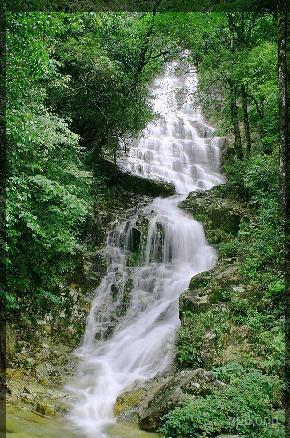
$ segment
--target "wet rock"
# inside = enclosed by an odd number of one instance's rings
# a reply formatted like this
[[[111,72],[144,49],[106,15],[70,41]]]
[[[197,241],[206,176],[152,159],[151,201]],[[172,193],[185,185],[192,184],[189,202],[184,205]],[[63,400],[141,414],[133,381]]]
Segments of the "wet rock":
[[[129,241],[128,248],[130,251],[135,252],[139,250],[140,243],[141,237],[141,233],[138,229],[133,227],[130,231]]]
[[[212,133],[212,129],[208,126],[201,122],[197,121],[190,121],[191,126],[193,126],[196,130],[198,134],[198,136],[205,138],[209,137]]]
[[[90,258],[91,256],[94,261],[94,262],[92,267],[94,272],[98,273],[101,277],[102,276],[105,274],[107,267],[106,259],[103,255],[102,253],[98,252],[92,252],[94,253],[90,253]]]
[[[140,428],[149,431],[157,430],[161,426],[162,422],[161,418],[168,412],[183,402],[197,396],[209,394],[213,389],[224,385],[215,379],[210,373],[203,369],[186,369],[172,374],[166,375],[162,378],[148,382],[149,389],[147,397],[141,403],[138,415]]]
[[[187,369],[179,371],[170,371],[162,375],[149,380],[145,384],[139,388],[134,388],[118,397],[115,408],[115,413],[119,420],[136,421],[137,417],[139,425],[142,430],[155,431],[161,426],[162,422],[161,418],[167,413],[184,401],[192,399],[194,397],[208,394],[215,388],[222,387],[224,384],[216,380],[210,373],[203,369]]]
[[[116,284],[113,283],[111,286],[112,297],[114,301],[117,299],[118,294],[119,290]]]
[[[35,409],[36,412],[44,416],[54,416],[55,414],[55,410],[54,406],[51,405],[44,402],[38,402]]]
[[[145,395],[145,388],[138,388],[124,393],[117,398],[114,408],[114,414],[120,421],[129,422],[138,422],[138,407]]]
[[[106,160],[102,160],[99,164],[100,171],[109,178],[109,182],[112,184],[121,186],[125,190],[131,192],[135,194],[145,195],[155,197],[160,196],[165,197],[170,196],[175,194],[175,188],[173,184],[157,181],[151,180],[126,173],[121,171],[113,162]]]
[[[228,154],[230,143],[229,139],[224,137],[222,138],[221,138],[219,143],[220,153],[220,163],[221,167],[222,167]]]
[[[105,257],[101,251],[85,251],[83,259],[83,274],[84,278],[80,282],[83,287],[89,288],[93,288],[97,287],[106,271],[107,267],[107,262]],[[78,284],[71,284],[69,287],[72,300],[75,296],[75,302],[78,300],[80,292]]]
[[[116,315],[119,317],[123,316],[126,312],[128,308],[130,301],[130,294],[133,286],[133,282],[132,278],[129,277],[126,281],[124,285],[123,292],[120,302],[120,303],[116,310]],[[117,320],[114,322],[117,323]]]
[[[224,197],[223,190],[223,186],[221,185],[204,192],[194,192],[190,193],[186,200],[181,203],[180,207],[192,214],[194,218],[204,224],[206,233],[208,238],[211,243],[217,243],[224,240],[227,240],[227,235],[237,236],[241,219],[245,214],[240,205],[234,200]]]

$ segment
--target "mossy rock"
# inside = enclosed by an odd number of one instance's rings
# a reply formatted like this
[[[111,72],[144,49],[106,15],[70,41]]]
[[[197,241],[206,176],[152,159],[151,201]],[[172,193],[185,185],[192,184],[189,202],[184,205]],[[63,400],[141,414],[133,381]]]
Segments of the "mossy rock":
[[[53,405],[43,402],[38,402],[36,405],[35,411],[40,414],[44,416],[54,416],[55,414],[55,408]]]
[[[123,316],[126,312],[128,308],[130,301],[130,295],[133,285],[133,281],[131,277],[129,277],[126,281],[123,290],[123,292],[120,304],[117,309],[116,312],[117,316],[119,317]]]
[[[241,219],[245,213],[242,209],[239,203],[231,199],[224,197],[223,191],[223,186],[217,186],[208,191],[190,193],[186,200],[183,201],[179,206],[189,213],[192,214],[195,219],[203,223],[205,227],[205,231],[211,243],[216,243],[227,240],[227,235],[236,236],[238,233]]]
[[[99,161],[99,168],[103,174],[109,178],[109,182],[114,185],[119,185],[125,190],[131,192],[135,194],[145,195],[153,197],[167,197],[175,194],[175,188],[173,184],[157,181],[151,180],[130,174],[122,171],[115,165],[111,161],[105,160]]]
[[[183,293],[182,293],[179,299],[179,305],[180,319],[182,319],[182,316],[183,312],[189,311],[195,313],[201,312],[209,308],[210,306],[209,295],[205,293],[200,295],[198,294],[194,294],[191,290],[187,290]]]
[[[218,304],[220,302],[228,302],[235,286],[237,289],[239,286],[240,276],[236,265],[230,265],[220,260],[217,265],[212,270],[198,274],[191,279],[188,289],[183,293],[181,295],[179,299],[180,318],[182,321],[182,316],[183,312],[188,311],[195,313],[199,313],[208,309],[214,304]]]
[[[182,403],[200,395],[210,394],[214,388],[225,386],[205,370],[200,368],[198,369],[187,369],[179,371],[173,371],[166,373],[162,376],[149,380],[144,386],[146,390],[146,397],[142,400],[138,414],[139,420],[139,425],[142,430],[155,431],[162,425],[162,417],[170,411]]]
[[[126,421],[133,421],[137,422],[138,418],[137,413],[138,407],[145,394],[145,390],[142,388],[137,388],[130,391],[124,393],[117,398],[114,408],[114,414],[119,420]]]
[[[130,232],[129,245],[128,247],[129,251],[136,252],[139,250],[141,238],[141,231],[138,229],[134,227],[133,227]]]

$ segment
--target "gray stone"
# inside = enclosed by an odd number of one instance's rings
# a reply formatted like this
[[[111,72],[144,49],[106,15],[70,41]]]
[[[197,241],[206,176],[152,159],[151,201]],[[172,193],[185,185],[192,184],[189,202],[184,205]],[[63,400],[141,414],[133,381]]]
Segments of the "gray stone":
[[[141,429],[149,431],[155,431],[161,426],[162,422],[161,418],[171,410],[184,401],[189,400],[197,396],[209,394],[215,388],[225,385],[218,381],[207,371],[203,369],[186,369],[179,371],[170,371],[147,381],[142,387],[134,388],[118,397],[115,407],[115,413],[120,421],[135,421],[138,417],[138,422]]]
[[[242,286],[236,286],[232,287],[232,290],[235,292],[241,293],[245,292],[245,288]]]
[[[179,301],[179,307],[180,313],[184,312],[185,311],[192,311],[190,312],[197,313],[203,311],[209,308],[210,303],[209,302],[209,296],[206,294],[202,295],[198,295],[196,291],[192,291],[188,289],[180,296]]]

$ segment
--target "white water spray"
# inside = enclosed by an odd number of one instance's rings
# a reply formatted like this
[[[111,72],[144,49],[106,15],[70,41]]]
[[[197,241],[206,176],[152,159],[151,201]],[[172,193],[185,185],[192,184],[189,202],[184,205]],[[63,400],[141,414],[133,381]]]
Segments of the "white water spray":
[[[108,237],[106,251],[108,262],[108,271],[96,293],[88,319],[83,343],[77,352],[80,361],[78,370],[70,389],[76,400],[69,417],[85,437],[103,438],[107,436],[106,427],[114,422],[113,409],[117,396],[134,384],[141,383],[167,368],[172,361],[174,334],[179,323],[178,312],[178,298],[187,287],[192,276],[212,268],[216,262],[216,252],[207,244],[202,226],[176,206],[192,191],[208,189],[223,182],[223,178],[219,172],[219,138],[214,136],[213,128],[205,124],[197,106],[194,94],[196,90],[196,72],[185,61],[169,63],[164,75],[154,81],[152,88],[156,111],[161,115],[157,122],[149,124],[139,140],[130,148],[129,155],[121,158],[118,165],[128,172],[147,178],[169,182],[175,185],[177,195],[165,199],[157,198],[128,222],[120,224]],[[147,218],[148,229],[146,242],[139,243],[138,267],[127,266],[134,247],[134,233],[141,217]]]

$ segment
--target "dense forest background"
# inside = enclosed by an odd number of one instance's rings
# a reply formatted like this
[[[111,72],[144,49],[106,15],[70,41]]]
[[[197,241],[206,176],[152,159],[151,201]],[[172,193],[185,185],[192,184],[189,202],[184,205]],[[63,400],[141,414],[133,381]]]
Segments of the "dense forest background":
[[[228,138],[229,146],[223,169],[228,181],[222,188],[223,195],[235,201],[246,214],[237,234],[218,246],[221,257],[235,259],[243,282],[252,286],[253,294],[232,302],[230,311],[235,323],[249,328],[252,354],[239,364],[229,364],[215,371],[230,384],[225,394],[216,393],[173,410],[164,420],[163,432],[165,436],[190,437],[194,427],[208,435],[221,430],[253,436],[273,437],[283,436],[282,383],[284,362],[283,275],[283,226],[279,194],[279,102],[277,37],[278,16],[271,13],[153,13],[10,13],[7,17],[7,98],[8,170],[7,199],[8,249],[7,269],[8,277],[7,309],[9,321],[32,321],[54,309],[57,313],[62,288],[81,267],[83,253],[90,243],[84,238],[91,218],[107,199],[117,195],[118,189],[103,170],[102,164],[105,158],[115,164],[118,152],[154,118],[148,94],[148,86],[155,75],[161,72],[166,62],[177,58],[181,50],[188,49],[199,76],[198,94],[205,116],[217,129],[217,134]],[[177,362],[180,367],[198,367],[191,345],[191,327],[208,323],[191,315],[186,326],[178,333]],[[254,426],[244,421],[231,426],[227,421],[227,412],[233,410],[258,418]],[[230,301],[225,289],[223,300]],[[268,420],[259,424],[260,417]]]

